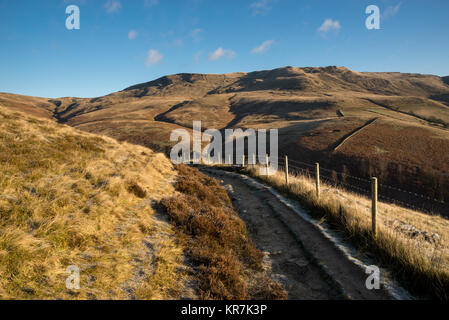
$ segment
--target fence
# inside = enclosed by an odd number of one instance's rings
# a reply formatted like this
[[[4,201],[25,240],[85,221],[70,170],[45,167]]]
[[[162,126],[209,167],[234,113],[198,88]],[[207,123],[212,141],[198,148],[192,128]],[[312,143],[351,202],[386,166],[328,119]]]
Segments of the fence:
[[[291,159],[286,156],[281,163],[278,159],[272,159],[271,164],[276,164],[280,171],[284,173],[286,186],[290,184],[289,177],[291,173],[293,173],[305,175],[315,180],[315,190],[317,199],[321,197],[321,181],[330,185],[340,184],[346,189],[353,191],[371,198],[371,209],[372,231],[375,237],[377,233],[377,223],[378,201],[382,200],[386,202],[395,204],[418,211],[427,211],[416,206],[404,201],[379,193],[379,187],[398,192],[427,201],[436,203],[445,207],[445,201],[437,199],[414,192],[384,184],[378,182],[378,177],[372,177],[369,179],[353,176],[345,172],[340,172],[323,167],[318,163],[313,164]],[[247,158],[243,155],[241,160],[241,164],[235,166],[244,167],[248,165],[256,165],[256,156],[252,155]],[[258,163],[265,168],[267,175],[269,172],[270,164],[268,155],[266,155],[264,163]],[[217,164],[211,160],[210,155],[201,159],[201,163],[206,164]],[[228,165],[233,163],[231,158],[227,159],[223,159]],[[354,183],[349,183],[348,180],[356,181],[358,185]],[[334,181],[337,179],[331,177],[332,175],[337,176],[338,182]],[[370,186],[364,189],[363,185]],[[219,155],[218,159],[222,160]]]

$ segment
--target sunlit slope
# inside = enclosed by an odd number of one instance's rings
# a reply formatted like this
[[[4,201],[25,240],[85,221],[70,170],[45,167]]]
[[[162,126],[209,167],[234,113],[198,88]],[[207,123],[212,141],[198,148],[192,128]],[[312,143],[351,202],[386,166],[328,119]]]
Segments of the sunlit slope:
[[[48,298],[79,299],[178,298],[183,295],[185,271],[187,267],[183,265],[182,249],[175,244],[173,228],[155,212],[150,204],[174,193],[171,182],[175,179],[175,172],[167,158],[146,148],[116,141],[106,137],[96,136],[48,121],[27,116],[0,106],[0,299],[16,298],[21,299]],[[81,289],[71,291],[66,288],[66,268],[72,265],[77,266],[81,274]]]
[[[341,172],[347,169],[351,175],[367,177],[375,174],[382,182],[402,189],[404,184],[408,187],[407,191],[416,192],[431,197],[449,199],[449,193],[446,188],[449,129],[449,84],[448,77],[418,74],[387,72],[357,72],[344,67],[288,67],[246,73],[212,74],[178,74],[165,76],[155,80],[133,86],[106,96],[89,99],[71,98],[43,99],[37,97],[32,110],[32,98],[15,96],[0,94],[0,102],[7,101],[9,107],[17,109],[26,105],[29,112],[50,112],[54,120],[90,132],[137,144],[168,153],[175,142],[170,141],[170,134],[174,129],[185,128],[190,130],[194,121],[201,120],[203,129],[245,128],[266,129],[279,128],[279,149],[281,155],[286,154],[293,160],[299,160],[312,164],[317,161],[329,169]],[[410,201],[405,197],[401,197],[401,201]]]
[[[9,93],[0,93],[0,105],[1,105],[15,111],[19,111],[24,112],[28,114],[33,115],[38,117],[52,119],[55,109],[55,105],[51,102],[51,99],[42,98],[20,95],[13,94]]]

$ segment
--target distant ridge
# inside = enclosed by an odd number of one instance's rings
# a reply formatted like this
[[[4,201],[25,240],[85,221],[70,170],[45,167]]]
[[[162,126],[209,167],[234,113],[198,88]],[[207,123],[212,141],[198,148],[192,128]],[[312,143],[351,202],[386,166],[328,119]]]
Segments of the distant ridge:
[[[447,77],[441,78],[437,76],[407,73],[389,72],[357,72],[345,67],[330,66],[326,67],[293,67],[289,66],[270,70],[255,71],[247,73],[209,74],[183,73],[164,76],[155,80],[131,86],[122,91],[126,92],[133,91],[135,96],[140,97],[151,95],[171,95],[185,93],[187,87],[190,96],[202,96],[209,93],[224,93],[267,90],[279,90],[311,92],[322,91],[342,91],[369,92],[376,94],[399,95],[413,95],[426,96],[435,95],[447,92]]]
[[[367,177],[375,173],[381,181],[402,189],[405,184],[410,190],[433,198],[438,197],[449,198],[449,182],[446,175],[449,170],[449,122],[449,77],[411,73],[385,72],[359,72],[340,66],[316,67],[297,67],[290,66],[269,70],[216,74],[183,73],[164,76],[158,79],[128,87],[124,90],[100,97],[86,99],[76,98],[47,99],[0,93],[0,103],[6,107],[44,117],[87,131],[146,146],[158,151],[169,152],[174,142],[169,140],[173,129],[191,130],[193,121],[202,121],[202,129],[252,128],[279,129],[279,154],[288,154],[290,159],[309,163],[320,162],[323,166],[353,175]],[[350,133],[375,118],[379,119],[354,135]],[[347,136],[351,137],[333,153],[334,147]]]

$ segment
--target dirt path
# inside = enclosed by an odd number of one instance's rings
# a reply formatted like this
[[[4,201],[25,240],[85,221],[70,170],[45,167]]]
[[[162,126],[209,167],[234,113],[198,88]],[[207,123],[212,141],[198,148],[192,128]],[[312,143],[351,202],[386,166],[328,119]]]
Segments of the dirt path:
[[[267,264],[271,266],[272,275],[285,287],[290,299],[337,299],[341,298],[358,299],[390,299],[389,295],[383,290],[366,290],[365,283],[367,276],[363,271],[340,252],[331,241],[323,236],[320,231],[308,222],[302,219],[286,205],[281,202],[264,186],[260,184],[251,184],[239,175],[215,169],[202,169],[204,173],[214,177],[226,188],[241,218],[245,221],[250,235],[258,248],[265,253]]]

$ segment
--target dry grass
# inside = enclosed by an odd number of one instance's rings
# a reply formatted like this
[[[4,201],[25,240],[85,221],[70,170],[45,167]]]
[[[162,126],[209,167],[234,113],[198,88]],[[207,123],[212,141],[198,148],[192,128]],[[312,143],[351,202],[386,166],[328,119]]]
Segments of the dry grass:
[[[256,249],[247,234],[246,227],[244,223],[233,209],[231,202],[226,192],[215,179],[209,177],[192,168],[180,164],[177,168],[179,175],[176,184],[176,189],[180,194],[162,200],[161,205],[170,217],[171,221],[181,231],[188,250],[188,255],[194,264],[199,283],[199,296],[204,299],[286,299],[286,293],[278,283],[263,275],[262,264],[263,254]],[[253,281],[256,277],[258,281]]]
[[[312,214],[319,218],[325,219],[330,225],[344,232],[351,241],[378,261],[393,271],[399,280],[414,293],[437,299],[447,300],[449,296],[449,221],[439,216],[433,216],[383,203],[379,203],[378,236],[374,238],[371,232],[370,200],[359,195],[339,189],[334,186],[322,185],[322,196],[318,199],[315,193],[315,183],[312,178],[300,175],[290,177],[290,185],[286,187],[284,173],[278,171],[270,176],[261,176],[258,167],[246,169],[248,174],[268,183],[293,198],[298,199],[307,206]]]
[[[115,139],[145,146],[168,154],[174,142],[169,139],[172,130],[180,128],[191,128],[193,120],[202,120],[203,128],[250,128],[261,129],[278,128],[281,139],[279,147],[281,152],[294,159],[312,163],[319,162],[325,165],[328,158],[342,170],[346,166],[352,175],[361,176],[375,173],[386,184],[394,186],[404,183],[410,186],[408,190],[438,199],[449,198],[447,178],[448,159],[449,133],[442,125],[449,122],[449,110],[446,105],[449,94],[447,79],[429,75],[390,73],[360,73],[343,67],[331,67],[321,68],[302,68],[288,67],[248,73],[237,73],[220,75],[184,74],[166,76],[150,82],[139,84],[118,92],[98,98],[62,98],[55,100],[0,93],[0,102],[9,108],[51,118],[88,132],[109,136]],[[336,153],[331,152],[337,144],[354,130],[375,117],[380,117],[377,122],[349,139]],[[398,200],[406,201],[406,195],[401,194]],[[443,206],[438,212],[448,213]],[[434,190],[442,190],[437,195]],[[390,198],[398,198],[392,193]]]
[[[152,209],[151,203],[173,193],[174,189],[170,181],[174,181],[176,173],[168,159],[146,148],[125,143],[119,143],[109,138],[79,132],[69,127],[57,125],[49,121],[35,119],[0,107],[0,161],[2,169],[0,173],[0,299],[167,299],[181,297],[188,269],[184,264],[183,248],[178,245],[173,227]],[[81,289],[72,291],[66,289],[66,268],[71,265],[79,266],[81,274]]]

